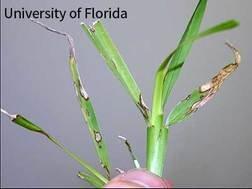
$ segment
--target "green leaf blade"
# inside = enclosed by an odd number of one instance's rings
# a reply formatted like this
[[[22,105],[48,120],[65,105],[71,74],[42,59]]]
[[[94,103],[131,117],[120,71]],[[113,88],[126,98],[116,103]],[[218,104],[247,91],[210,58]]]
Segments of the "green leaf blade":
[[[15,115],[15,118],[12,119],[12,121],[20,126],[22,126],[24,128],[34,132],[42,133],[45,132],[41,129],[43,128],[41,128],[30,121],[24,117],[18,114],[19,115]]]
[[[239,26],[239,22],[235,20],[228,20],[224,22],[223,22],[212,27],[207,29],[206,30],[201,32],[197,35],[197,39],[199,38],[206,37],[213,34],[218,33],[223,31],[232,29]]]
[[[77,66],[77,61],[76,63],[75,57],[70,56],[69,60],[69,64],[70,70],[76,93],[80,106],[84,119],[86,122],[88,126],[89,131],[96,149],[97,154],[100,160],[102,166],[106,171],[106,172],[109,178],[110,176],[110,171],[111,167],[108,153],[106,145],[100,131],[100,129],[98,121],[96,117],[95,111],[88,95],[84,88],[84,87],[81,81]]]
[[[101,55],[104,59],[107,65],[123,86],[128,92],[130,95],[132,99],[143,115],[147,123],[148,123],[149,116],[149,112],[148,108],[145,104],[140,90],[137,84],[129,70],[121,55],[112,40],[102,23],[98,20],[92,26],[88,26],[81,22],[81,26],[83,30],[88,36]]]
[[[185,60],[191,49],[192,45],[193,42],[188,42],[187,44],[182,46],[178,48],[171,61],[169,66],[169,70],[171,70],[166,76],[165,80],[163,96],[163,106],[165,106],[167,99],[168,98],[177,79],[180,73],[180,71]],[[200,27],[205,11],[207,3],[207,0],[200,0],[194,12],[186,29],[178,46],[184,42],[198,35],[198,34]],[[173,69],[175,68],[181,64],[182,64],[179,69]]]
[[[196,90],[195,90],[183,100],[176,105],[172,110],[167,119],[166,124],[168,126],[170,126],[176,124],[185,120],[189,118],[193,112],[192,110],[192,106],[196,103],[200,101],[204,96],[197,88]]]
[[[72,37],[68,34],[64,32],[59,31],[49,27],[39,21],[33,20],[32,21],[45,29],[49,31],[57,34],[66,37],[67,40],[69,45],[69,59],[68,61],[71,74],[71,78],[73,82],[75,90],[81,109],[84,118],[87,123],[90,134],[96,149],[97,154],[99,159],[102,166],[105,170],[109,179],[110,176],[110,168],[111,168],[107,150],[106,146],[101,134],[99,124],[96,118],[95,112],[86,90],[85,90],[81,81],[80,76],[78,69],[77,64],[74,45]]]

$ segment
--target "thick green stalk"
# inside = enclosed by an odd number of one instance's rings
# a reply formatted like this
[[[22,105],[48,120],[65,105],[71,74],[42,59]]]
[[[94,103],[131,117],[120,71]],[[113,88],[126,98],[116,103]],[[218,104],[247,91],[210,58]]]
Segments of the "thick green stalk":
[[[164,166],[167,147],[168,135],[168,128],[164,127],[163,122],[164,113],[163,108],[162,101],[163,87],[165,75],[166,72],[168,67],[168,64],[176,51],[176,50],[168,56],[163,63],[162,63],[157,71],[155,79],[155,85],[153,95],[153,102],[151,118],[150,122],[151,126],[147,128],[147,159],[146,164],[148,170],[160,176],[162,176],[163,168]]]
[[[160,176],[162,176],[163,171],[164,167],[165,160],[167,149],[167,144],[169,131],[167,127],[162,127],[158,133],[154,127],[148,127],[147,130],[147,166],[148,170]]]

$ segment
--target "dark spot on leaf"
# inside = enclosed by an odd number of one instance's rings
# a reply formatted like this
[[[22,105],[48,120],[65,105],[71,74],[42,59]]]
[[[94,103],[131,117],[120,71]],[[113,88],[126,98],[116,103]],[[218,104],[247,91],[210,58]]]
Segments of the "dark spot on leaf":
[[[95,32],[95,28],[94,27],[90,27],[89,29],[93,34]]]
[[[80,94],[86,101],[89,100],[89,97],[85,91],[82,84],[80,79],[78,79],[79,92]]]
[[[148,108],[145,104],[143,100],[142,96],[140,93],[139,98],[138,105],[140,110],[143,115],[145,119],[148,119],[148,113],[149,109]]]
[[[189,100],[191,98],[191,94],[190,94],[183,100]]]
[[[101,132],[94,131],[94,137],[96,142],[99,143],[102,141],[102,137],[100,133]]]

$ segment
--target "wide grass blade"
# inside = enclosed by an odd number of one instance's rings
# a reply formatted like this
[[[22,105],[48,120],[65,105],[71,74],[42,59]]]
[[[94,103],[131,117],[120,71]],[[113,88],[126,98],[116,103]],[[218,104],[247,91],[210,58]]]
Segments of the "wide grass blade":
[[[182,67],[185,60],[190,51],[193,42],[190,42],[178,48],[171,61],[169,65],[169,72],[170,73],[165,76],[164,93],[163,91],[162,105],[165,106],[167,99],[168,98],[179,75],[181,68]],[[194,12],[180,41],[178,46],[184,42],[194,37],[198,34],[200,27],[205,11],[207,3],[207,0],[200,0]]]
[[[34,132],[39,133],[45,136],[52,142],[55,144],[61,149],[68,155],[73,159],[79,163],[93,178],[96,182],[106,183],[109,181],[103,176],[96,170],[90,165],[86,162],[70,151],[66,148],[55,138],[49,134],[36,124],[35,124],[23,116],[18,114],[13,114],[15,115],[10,114],[4,110],[2,109],[1,108],[1,112],[8,116],[11,120],[11,121],[24,128],[30,131]]]
[[[168,117],[166,122],[166,126],[170,126],[183,121],[189,118],[193,112],[197,111],[198,109],[204,105],[211,99],[212,99],[223,83],[226,78],[237,69],[240,63],[241,59],[240,55],[237,49],[232,46],[231,44],[227,43],[228,46],[233,50],[235,57],[235,62],[227,65],[219,71],[220,72],[216,75],[208,82],[196,89],[189,95],[183,100],[174,107],[170,113]]]
[[[33,21],[49,31],[62,35],[66,37],[69,43],[70,54],[69,55],[69,65],[72,79],[76,93],[80,106],[83,116],[88,126],[88,128],[94,144],[96,148],[96,151],[100,160],[100,162],[102,166],[106,171],[108,178],[110,177],[110,170],[111,168],[108,154],[106,146],[100,131],[99,124],[96,118],[95,112],[90,99],[85,89],[84,88],[80,78],[80,75],[78,71],[76,58],[75,55],[75,51],[72,37],[69,34],[62,32],[56,30],[48,27],[41,23],[33,20]]]
[[[86,24],[82,23],[81,24],[82,29],[83,29],[99,52],[105,60],[106,63],[115,76],[117,77],[123,86],[128,92],[136,105],[139,109],[143,115],[146,121],[147,122],[148,122],[149,116],[149,112],[148,108],[145,104],[140,90],[137,84],[129,70],[127,66],[119,52],[109,35],[101,22],[98,20],[91,26],[87,26]]]

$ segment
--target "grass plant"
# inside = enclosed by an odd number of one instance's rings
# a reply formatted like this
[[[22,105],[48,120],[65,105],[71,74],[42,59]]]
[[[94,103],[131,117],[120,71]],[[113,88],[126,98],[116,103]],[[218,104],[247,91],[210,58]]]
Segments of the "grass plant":
[[[130,96],[133,102],[141,113],[146,124],[147,133],[146,158],[145,167],[150,171],[162,177],[168,146],[169,128],[187,119],[214,96],[228,76],[236,70],[240,63],[241,59],[238,51],[231,43],[226,43],[229,48],[233,51],[235,58],[234,63],[228,64],[223,68],[209,81],[194,90],[184,99],[177,104],[168,114],[164,111],[173,89],[189,54],[193,44],[198,40],[205,37],[237,27],[240,24],[235,20],[228,20],[216,25],[201,31],[201,25],[207,5],[207,0],[199,0],[199,1],[177,46],[164,60],[157,69],[153,89],[153,97],[151,109],[145,104],[143,95],[137,83],[126,64],[123,58],[109,34],[100,20],[94,22],[91,26],[81,23],[81,28],[88,37],[104,60],[114,76],[119,80],[125,90]],[[41,26],[47,30],[60,35],[67,39],[69,46],[69,57],[68,64],[72,81],[80,108],[92,139],[101,165],[105,171],[105,175],[94,168],[85,161],[67,149],[55,138],[38,126],[23,116],[18,114],[12,115],[2,108],[1,112],[6,115],[16,124],[30,131],[38,133],[48,138],[48,140],[56,145],[83,167],[83,171],[78,173],[78,176],[95,187],[103,187],[111,178],[111,165],[105,141],[100,130],[100,126],[93,107],[91,99],[85,89],[78,70],[73,40],[69,34],[51,28],[38,21],[32,20],[35,23]],[[131,146],[125,137],[118,136],[126,145],[136,168],[140,168],[140,164],[132,150]]]

